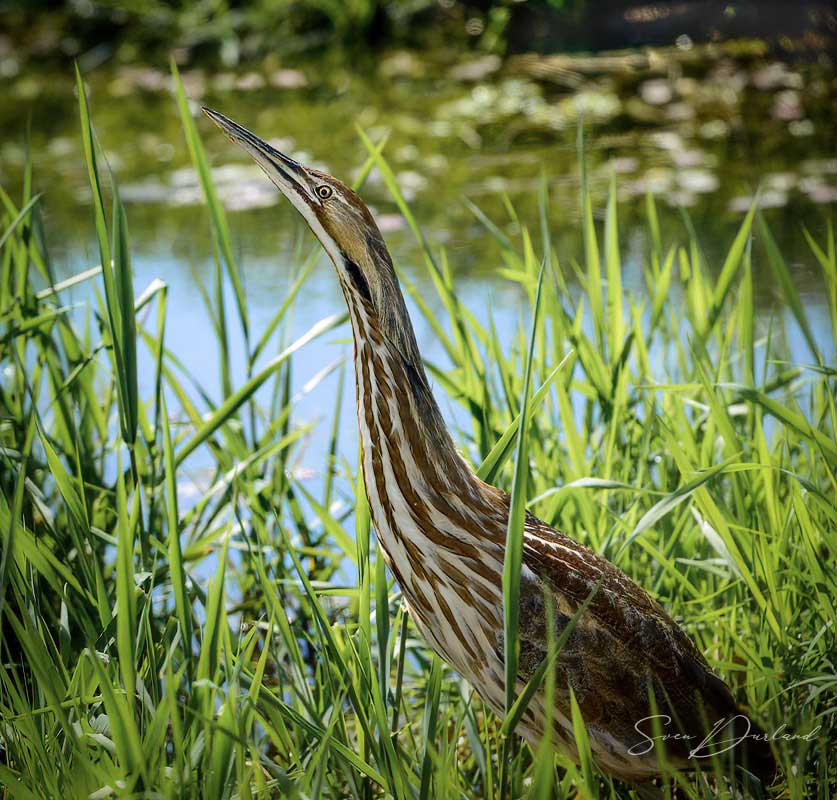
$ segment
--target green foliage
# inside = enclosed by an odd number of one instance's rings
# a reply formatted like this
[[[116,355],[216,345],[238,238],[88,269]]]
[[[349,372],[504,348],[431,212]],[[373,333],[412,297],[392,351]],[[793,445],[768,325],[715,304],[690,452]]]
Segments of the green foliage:
[[[178,99],[186,137],[203,185],[215,246],[217,287],[228,283],[247,345],[247,376],[235,387],[224,326],[216,324],[224,387],[217,404],[195,375],[185,374],[165,333],[168,289],[159,280],[140,293],[132,286],[128,229],[114,179],[103,183],[87,102],[80,85],[82,132],[102,264],[57,283],[42,241],[40,202],[28,177],[17,201],[0,191],[0,736],[0,785],[11,798],[128,797],[629,797],[629,789],[599,775],[577,705],[572,714],[580,765],[571,764],[548,737],[536,753],[508,736],[537,685],[554,694],[554,675],[546,663],[501,721],[418,638],[371,538],[369,514],[353,455],[338,452],[339,410],[332,424],[323,494],[316,496],[287,470],[290,454],[304,432],[288,387],[297,350],[336,327],[345,315],[329,316],[287,347],[276,342],[286,314],[312,270],[309,258],[264,332],[250,320],[230,237],[183,93]],[[415,286],[407,289],[441,341],[448,364],[427,364],[442,391],[463,408],[469,425],[458,432],[463,451],[486,478],[512,490],[518,515],[524,507],[613,559],[671,610],[762,725],[813,736],[775,743],[784,776],[775,792],[789,798],[827,797],[837,789],[833,752],[835,576],[837,529],[836,369],[826,360],[834,345],[818,339],[766,222],[756,211],[747,215],[722,264],[707,263],[694,238],[661,229],[651,197],[647,200],[649,251],[642,269],[648,293],[624,295],[615,184],[600,227],[582,180],[579,261],[553,251],[548,192],[542,189],[535,235],[474,210],[495,243],[503,274],[530,303],[532,322],[502,340],[491,317],[481,323],[456,289],[447,256],[426,242],[377,145],[360,175],[376,164],[418,241],[444,316],[439,320]],[[823,240],[805,232],[829,297],[827,330],[837,338],[837,261],[831,229]],[[791,315],[766,321],[753,314],[753,274],[769,269]],[[211,488],[190,508],[177,498],[197,458],[212,468]],[[70,308],[61,303],[67,288],[102,278],[94,307]],[[137,397],[137,342],[146,345],[155,371],[152,396]],[[791,365],[790,335],[799,329],[814,363]],[[685,797],[715,796],[706,779],[679,776]],[[223,293],[208,299],[212,320],[224,320]],[[114,198],[110,219],[103,199],[108,183]],[[259,369],[255,360],[272,349],[278,354]],[[347,584],[338,569],[347,563],[356,577]],[[568,631],[548,646],[553,660]]]
[[[532,316],[531,331],[524,373],[524,380],[521,399],[514,469],[510,499],[510,510],[506,537],[503,579],[504,630],[506,702],[505,710],[508,715],[515,702],[515,683],[518,672],[519,650],[518,636],[520,584],[523,554],[524,524],[525,520],[529,466],[528,451],[529,438],[528,433],[529,419],[530,383],[534,350],[538,330],[540,302],[543,279],[543,268],[539,273],[536,294]]]
[[[415,38],[421,31],[421,26],[410,24],[423,15],[443,24],[451,14],[450,6],[441,13],[433,0],[292,0],[205,0],[201,2],[186,0],[100,0],[87,7],[72,1],[45,3],[36,1],[31,3],[10,3],[11,7],[18,5],[17,14],[8,13],[10,33],[25,42],[34,30],[43,29],[70,32],[80,40],[82,53],[95,46],[122,47],[126,53],[155,52],[162,58],[175,49],[186,49],[209,55],[229,66],[253,57],[286,54],[334,45],[356,51],[380,41],[384,35],[396,41]],[[469,2],[457,4],[454,13],[457,18],[481,10]],[[46,55],[42,48],[32,59]],[[502,1],[495,4],[498,11],[504,5]]]

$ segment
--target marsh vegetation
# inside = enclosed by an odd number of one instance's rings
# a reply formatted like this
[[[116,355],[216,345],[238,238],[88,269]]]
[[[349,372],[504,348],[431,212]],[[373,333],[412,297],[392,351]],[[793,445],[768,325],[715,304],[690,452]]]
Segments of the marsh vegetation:
[[[86,223],[96,250],[59,275],[49,250],[49,196],[28,159],[19,191],[3,191],[0,231],[0,483],[0,656],[0,783],[9,797],[500,797],[501,788],[515,797],[624,797],[628,790],[599,776],[588,757],[579,765],[516,745],[507,764],[503,726],[416,635],[377,548],[358,476],[344,317],[336,300],[320,320],[293,317],[321,270],[311,237],[300,237],[286,284],[258,316],[239,254],[243,233],[224,206],[182,84],[175,73],[176,111],[204,206],[188,208],[188,219],[207,230],[210,267],[196,282],[203,302],[182,320],[173,296],[179,277],[167,272],[137,282],[125,203],[96,139],[81,89],[81,146],[63,156],[83,168],[92,210]],[[754,199],[736,215],[736,228],[706,249],[686,212],[675,225],[650,191],[621,201],[619,175],[594,199],[582,141],[575,152],[578,193],[571,212],[557,197],[547,169],[526,188],[522,212],[504,192],[470,203],[496,290],[491,304],[477,304],[463,288],[457,249],[423,235],[381,138],[361,136],[355,184],[374,178],[414,243],[398,265],[422,338],[435,340],[426,364],[463,452],[483,477],[509,489],[518,453],[526,453],[529,508],[616,562],[669,609],[765,728],[805,736],[777,740],[782,797],[828,797],[834,790],[834,569],[837,546],[836,344],[837,340],[837,260],[832,226],[815,207],[795,225],[821,296],[812,313],[769,219]],[[531,310],[541,265],[545,276],[531,350],[532,381],[525,449],[516,447]],[[190,328],[212,360],[185,365],[180,353]],[[712,780],[680,776],[685,797],[713,797]],[[642,233],[643,249],[626,250],[624,213]],[[769,282],[778,305],[757,305],[760,282]],[[569,213],[574,235],[554,236]]]

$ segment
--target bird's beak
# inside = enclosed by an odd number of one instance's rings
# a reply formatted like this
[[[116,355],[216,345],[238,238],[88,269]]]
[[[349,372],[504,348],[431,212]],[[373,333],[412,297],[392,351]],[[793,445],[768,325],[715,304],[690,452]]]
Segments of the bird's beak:
[[[243,148],[256,162],[282,193],[298,207],[300,199],[310,206],[316,206],[320,204],[313,190],[313,182],[305,167],[276,149],[243,127],[216,111],[203,106],[202,111],[224,131],[231,140]]]

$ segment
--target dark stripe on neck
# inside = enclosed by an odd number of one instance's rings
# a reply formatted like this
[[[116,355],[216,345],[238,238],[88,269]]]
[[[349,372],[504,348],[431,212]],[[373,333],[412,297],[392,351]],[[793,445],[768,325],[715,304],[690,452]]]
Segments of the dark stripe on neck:
[[[367,282],[359,266],[345,255],[343,255],[343,262],[355,288],[361,295],[366,300],[371,303],[372,302],[371,293]]]

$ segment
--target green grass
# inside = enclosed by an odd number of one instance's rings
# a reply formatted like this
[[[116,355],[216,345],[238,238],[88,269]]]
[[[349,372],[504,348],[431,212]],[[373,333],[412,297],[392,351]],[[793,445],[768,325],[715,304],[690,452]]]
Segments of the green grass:
[[[316,496],[287,469],[295,447],[306,431],[289,391],[296,352],[346,319],[340,308],[291,345],[277,343],[294,298],[311,273],[312,255],[264,331],[251,324],[232,239],[183,93],[178,96],[187,141],[206,196],[216,269],[205,299],[217,340],[222,393],[219,400],[177,361],[178,342],[166,336],[167,287],[159,280],[139,296],[132,284],[128,227],[113,177],[104,182],[83,88],[80,105],[84,149],[94,201],[92,221],[105,269],[79,263],[77,278],[57,283],[44,245],[42,207],[28,169],[21,198],[0,191],[0,636],[0,787],[7,798],[140,797],[628,797],[631,789],[601,777],[586,745],[583,721],[574,711],[581,765],[557,757],[548,739],[536,753],[506,734],[521,709],[511,696],[505,725],[427,648],[414,630],[374,543],[355,454],[338,451],[339,407],[331,424],[322,496]],[[615,561],[669,609],[764,727],[813,735],[775,745],[784,776],[772,793],[787,798],[828,798],[837,790],[835,758],[835,562],[837,558],[837,371],[820,350],[788,269],[759,211],[746,214],[722,264],[707,263],[695,237],[661,229],[652,198],[647,201],[649,253],[642,267],[647,292],[624,294],[615,183],[600,226],[583,179],[578,253],[553,252],[548,191],[540,191],[540,218],[511,226],[475,211],[496,243],[498,274],[522,288],[538,318],[501,339],[493,323],[481,325],[456,287],[447,255],[426,242],[378,148],[369,141],[362,177],[376,164],[415,235],[444,315],[437,319],[420,293],[404,282],[453,365],[427,365],[438,390],[463,408],[469,425],[455,434],[480,474],[513,491],[515,501]],[[828,295],[828,331],[837,339],[837,259],[831,227],[824,238],[805,233]],[[198,452],[213,465],[213,487],[190,509],[177,505],[187,456]],[[755,317],[753,276],[770,275],[793,319]],[[63,292],[80,281],[96,284],[96,302],[80,311],[62,304]],[[244,332],[246,375],[236,386],[228,341],[233,324]],[[685,797],[714,797],[711,779],[672,775]],[[141,347],[154,365],[154,392],[140,398],[136,370]],[[805,363],[790,364],[789,338],[797,328],[808,346]],[[505,584],[511,597],[519,551],[511,547]],[[346,586],[339,569],[344,562],[356,565],[357,582]],[[519,516],[509,525],[509,542],[519,540]],[[507,617],[512,659],[517,620]],[[224,285],[233,287],[231,310],[222,305]],[[535,676],[554,694],[552,671]],[[338,509],[342,485],[354,489]]]

